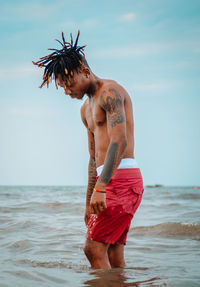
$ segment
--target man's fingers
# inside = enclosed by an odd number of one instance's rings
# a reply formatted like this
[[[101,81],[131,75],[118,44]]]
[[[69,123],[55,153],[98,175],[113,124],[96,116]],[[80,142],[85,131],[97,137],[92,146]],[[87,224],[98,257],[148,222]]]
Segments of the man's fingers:
[[[94,212],[93,205],[90,205],[90,213],[93,214],[94,214]]]
[[[87,215],[85,218],[85,222],[86,226],[88,226],[89,218]]]
[[[91,214],[97,214],[98,212],[97,205],[95,204],[93,204],[90,206]]]
[[[84,219],[86,226],[88,226],[90,218],[90,213],[88,213],[90,212],[86,213]]]
[[[101,211],[99,211],[99,206],[97,202],[93,204],[91,204],[91,213],[96,214],[97,214]]]
[[[101,212],[102,210],[101,205],[97,204],[97,214]]]
[[[104,210],[105,209],[107,208],[106,202],[103,201],[101,204]]]
[[[106,207],[105,203],[103,202],[97,202],[99,203],[92,204],[91,207],[92,213],[97,214],[103,211]]]
[[[105,209],[105,205],[104,202],[100,202],[98,205],[99,212],[101,212]]]
[[[93,205],[94,212],[95,214],[99,213],[98,207],[98,203],[97,203]]]

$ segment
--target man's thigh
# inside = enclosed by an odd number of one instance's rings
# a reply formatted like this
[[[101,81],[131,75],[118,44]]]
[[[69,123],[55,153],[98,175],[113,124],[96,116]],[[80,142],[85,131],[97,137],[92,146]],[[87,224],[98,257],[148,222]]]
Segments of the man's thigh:
[[[114,244],[116,245],[111,244],[108,249],[108,255],[110,263],[112,267],[123,267],[125,266],[124,253],[124,245],[122,244]]]

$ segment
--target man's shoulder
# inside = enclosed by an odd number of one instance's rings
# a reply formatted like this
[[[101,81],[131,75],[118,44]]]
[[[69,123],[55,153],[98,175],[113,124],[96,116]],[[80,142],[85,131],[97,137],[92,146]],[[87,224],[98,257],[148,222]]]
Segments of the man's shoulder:
[[[101,99],[105,98],[109,96],[116,97],[114,96],[119,97],[119,95],[122,99],[127,96],[129,96],[127,92],[124,87],[115,81],[113,80],[105,80],[103,85],[102,85],[100,93],[100,97]]]
[[[115,89],[122,87],[121,85],[114,80],[106,79],[104,80],[103,81],[103,86],[102,84],[101,90],[107,90],[111,88],[117,88]]]

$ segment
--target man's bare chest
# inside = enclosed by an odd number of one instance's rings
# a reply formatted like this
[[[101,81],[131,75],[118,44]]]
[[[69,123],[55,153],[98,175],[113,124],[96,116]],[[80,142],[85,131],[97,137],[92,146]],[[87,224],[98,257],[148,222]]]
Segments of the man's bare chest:
[[[88,127],[92,133],[93,132],[94,132],[96,128],[100,127],[105,124],[106,120],[106,116],[105,112],[98,104],[94,103],[91,103],[87,105],[86,112],[86,119]]]

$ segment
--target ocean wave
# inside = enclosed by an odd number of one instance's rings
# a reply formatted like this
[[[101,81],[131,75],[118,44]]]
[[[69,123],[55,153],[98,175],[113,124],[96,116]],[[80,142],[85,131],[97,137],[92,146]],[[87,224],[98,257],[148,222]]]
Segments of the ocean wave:
[[[83,206],[84,208],[84,204],[79,202],[57,202],[59,201],[51,202],[37,202],[33,201],[35,202],[16,203],[12,205],[2,206],[0,206],[0,212],[3,214],[12,214],[14,215],[17,211],[17,213],[22,212],[27,212],[29,213],[37,210],[41,212],[45,212],[49,210],[56,212],[60,211],[64,211],[64,213],[66,209],[74,211],[77,213],[77,208],[79,212],[80,211],[84,211]]]
[[[32,260],[27,259],[23,259],[23,260],[15,261],[20,265],[29,265],[33,267],[37,267],[52,268],[59,268],[70,269],[74,269],[78,271],[89,271],[90,269],[88,265],[75,264],[71,262],[67,263],[66,263],[63,261],[52,261],[44,262]]]
[[[198,240],[200,240],[200,224],[198,223],[190,223],[170,222],[166,222],[168,223],[163,223],[155,225],[147,226],[141,226],[135,227],[130,229],[130,233],[134,236],[146,236],[161,237],[184,238],[182,239],[188,238]]]
[[[9,245],[10,249],[12,249],[18,251],[26,250],[32,248],[33,246],[32,242],[29,240],[20,240],[18,241],[13,242]]]

